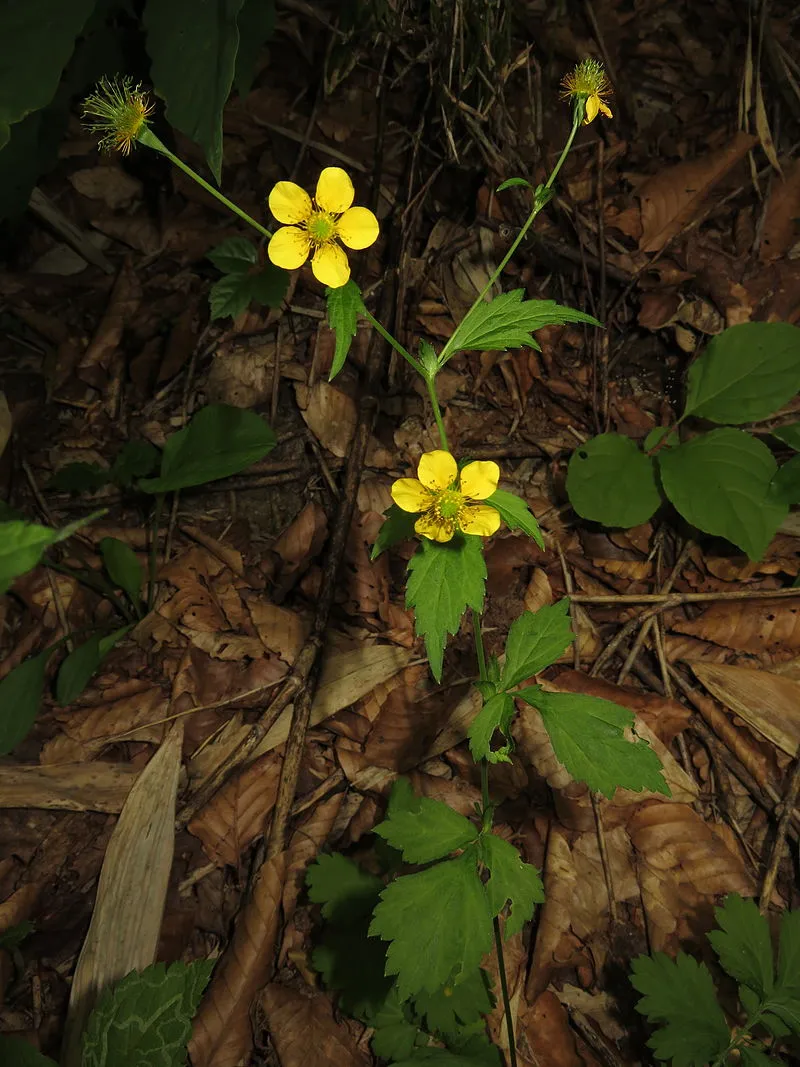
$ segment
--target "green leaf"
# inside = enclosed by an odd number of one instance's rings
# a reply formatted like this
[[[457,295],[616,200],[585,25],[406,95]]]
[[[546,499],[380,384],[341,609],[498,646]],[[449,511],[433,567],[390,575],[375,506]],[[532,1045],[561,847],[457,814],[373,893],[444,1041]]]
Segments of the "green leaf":
[[[402,1002],[394,984],[383,1005],[370,1016],[369,1023],[374,1029],[372,1040],[372,1049],[376,1056],[393,1061],[411,1056],[413,1051],[422,1035],[416,1023],[408,1001]]]
[[[329,375],[329,381],[333,380],[342,369],[356,333],[358,318],[364,309],[361,291],[351,278],[345,285],[335,288],[326,288],[327,310],[329,327],[334,331],[336,336],[334,357]]]
[[[379,531],[374,545],[371,552],[370,559],[375,560],[387,549],[400,542],[411,539],[415,536],[415,524],[419,515],[406,512],[393,503],[384,514],[385,520]]]
[[[544,888],[539,873],[534,866],[524,862],[515,847],[495,833],[483,834],[480,841],[480,858],[490,872],[490,877],[485,886],[490,912],[493,917],[500,914],[508,902],[512,906],[505,925],[505,937],[509,938],[520,931],[533,914],[535,904],[545,900]]]
[[[496,192],[501,192],[511,187],[523,187],[533,189],[533,187],[530,182],[520,177],[513,177],[503,181],[497,188]]]
[[[648,521],[662,503],[656,479],[653,459],[642,452],[633,440],[623,435],[609,433],[593,437],[574,451],[569,463],[566,484],[568,496],[573,507],[582,517],[608,526],[631,527]]]
[[[420,992],[415,999],[415,1009],[418,1014],[425,1017],[426,1026],[429,1031],[447,1036],[460,1034],[465,1028],[477,1023],[483,1024],[483,1017],[491,1011],[495,1001],[489,989],[488,976],[481,968],[463,978],[457,983],[431,993]]]
[[[771,431],[773,436],[787,444],[796,451],[800,451],[800,422],[780,427]]]
[[[427,1065],[434,1067],[501,1067],[503,1062],[498,1048],[483,1042],[480,1051],[476,1049],[466,1049],[462,1051],[456,1051],[435,1047],[429,1047],[417,1050],[411,1058],[395,1062],[393,1067],[423,1067]]]
[[[500,686],[504,689],[509,689],[543,670],[548,666],[557,661],[575,639],[568,613],[570,603],[566,597],[554,604],[545,606],[535,612],[525,611],[511,624],[506,643],[504,665],[502,669]]]
[[[791,400],[800,390],[800,328],[786,323],[751,322],[732,326],[713,338],[703,353],[691,366],[689,371],[687,400],[684,416],[698,416],[714,422],[739,424],[767,418]]]
[[[341,923],[351,922],[359,917],[370,914],[383,887],[382,881],[339,853],[321,854],[309,868],[306,876],[309,898],[312,902],[322,904],[322,915],[330,921]]]
[[[314,967],[321,975],[326,988],[337,991],[339,1005],[342,1011],[370,1025],[391,995],[393,980],[385,976],[386,956],[386,943],[368,935],[370,915],[363,915],[357,922],[340,924],[333,922],[324,925],[320,943],[313,950],[312,959]],[[376,896],[371,907],[378,901]]]
[[[579,693],[548,693],[537,686],[519,691],[516,695],[539,710],[557,758],[576,780],[585,782],[589,788],[610,798],[618,787],[635,791],[648,790],[670,796],[670,792],[662,773],[662,765],[656,753],[643,738],[627,741],[623,732],[633,726],[634,717],[631,711],[609,701]]]
[[[127,625],[105,636],[94,635],[85,642],[74,649],[64,660],[59,669],[56,685],[56,697],[61,706],[69,705],[81,694],[104,659],[117,643],[132,629],[132,625]]]
[[[0,6],[0,37],[3,43],[3,63],[0,72],[0,148],[6,145],[10,136],[10,126],[50,103],[56,93],[64,69],[74,50],[76,40],[95,6],[95,0],[72,0],[68,3],[55,3],[51,0],[25,0],[24,3],[7,2]]]
[[[174,434],[167,440],[162,456],[160,477],[140,480],[138,487],[148,493],[163,493],[199,485],[236,474],[260,460],[274,448],[277,442],[274,432],[264,420],[254,412],[218,403],[200,409],[187,426]]]
[[[278,307],[284,297],[288,283],[288,273],[270,264],[266,264],[257,271],[246,273],[237,272],[223,275],[209,290],[209,300],[212,320],[230,316],[234,318],[247,308],[253,300],[265,306]]]
[[[0,947],[8,950],[12,950],[18,947],[35,929],[34,923],[29,920],[25,920],[8,928],[0,933]]]
[[[532,347],[540,351],[540,347],[532,336],[533,332],[546,326],[570,323],[584,323],[601,327],[601,323],[591,316],[548,300],[524,300],[524,290],[518,289],[498,296],[489,302],[482,302],[472,309],[456,328],[440,356],[446,355],[447,359],[457,352],[470,350],[495,351],[518,347]]]
[[[505,692],[495,694],[488,699],[470,725],[468,732],[472,757],[477,762],[486,758],[490,763],[509,762],[512,745],[509,728],[516,709],[513,697]],[[492,748],[492,742],[495,731],[500,731],[504,737],[504,742],[499,748]]]
[[[251,240],[241,237],[235,236],[227,239],[216,246],[208,253],[206,258],[210,260],[214,266],[224,274],[246,274],[258,260],[257,248]]]
[[[478,838],[478,830],[470,821],[444,803],[415,795],[407,779],[399,778],[394,784],[386,819],[374,828],[375,832],[395,848],[402,851],[404,860],[409,863],[422,864],[441,858],[458,849],[462,849]]]
[[[748,987],[761,999],[767,999],[774,986],[774,970],[772,946],[768,923],[753,900],[746,900],[737,894],[729,894],[721,907],[715,907],[715,916],[719,929],[709,932],[708,938],[724,970],[738,982]]]
[[[239,32],[239,44],[236,60],[234,79],[234,86],[240,97],[245,97],[249,92],[252,85],[259,53],[273,32],[276,19],[275,4],[274,0],[245,0],[237,20]]]
[[[544,550],[545,544],[538,522],[531,512],[526,502],[516,495],[506,491],[498,489],[483,502],[497,509],[508,528],[518,530],[533,538],[538,547]]]
[[[773,1059],[760,1049],[756,1047],[746,1044],[739,1047],[740,1062],[745,1067],[778,1067],[779,1061]]]
[[[214,966],[213,961],[199,960],[187,965],[176,961],[168,967],[162,963],[153,964],[141,972],[132,972],[102,994],[90,1016],[83,1037],[81,1067],[116,1067],[123,1064],[127,1067],[182,1067],[186,1061],[186,1050],[191,1031],[191,1022]]]
[[[0,1035],[0,1062],[5,1067],[58,1067],[57,1062],[37,1051],[30,1042],[18,1037]]]
[[[133,602],[137,603],[141,589],[143,578],[142,568],[136,555],[129,545],[115,538],[107,537],[100,541],[99,546],[106,571],[114,584],[124,590]]]
[[[779,467],[771,481],[769,489],[770,497],[780,504],[792,505],[800,502],[800,455],[796,455]]]
[[[0,524],[0,595],[6,592],[15,578],[33,569],[38,563],[47,547],[59,539],[58,531],[21,520],[14,520]]]
[[[663,488],[670,501],[687,521],[707,533],[724,537],[739,547],[754,561],[761,558],[788,511],[787,505],[774,499],[770,493],[770,483],[777,470],[777,464],[768,447],[745,432],[726,427],[704,434],[658,456]]]
[[[443,861],[419,873],[401,876],[384,889],[370,927],[370,934],[391,942],[387,955],[386,973],[397,975],[398,994],[403,1000],[424,991],[434,992],[476,969],[492,943],[492,926],[485,891],[477,872],[475,850],[473,845],[456,859]]]
[[[29,731],[41,707],[47,662],[53,649],[49,647],[39,654],[24,661],[10,672],[0,683],[0,756],[7,755],[22,741]]]
[[[416,553],[409,562],[406,605],[415,609],[416,634],[424,636],[432,674],[437,681],[441,681],[444,650],[448,634],[456,634],[465,610],[469,607],[480,612],[483,602],[486,571],[480,538],[456,533],[451,541],[442,544],[423,538]]]
[[[221,178],[222,156],[222,112],[232,86],[239,40],[237,19],[244,0],[146,0],[143,19],[147,34],[147,49],[151,58],[151,74],[157,92],[166,102],[166,118],[170,123],[203,148],[210,168],[219,185]]]
[[[110,471],[96,464],[84,462],[76,462],[67,464],[56,471],[46,487],[50,490],[74,493],[95,492],[109,484],[112,479]]]
[[[277,308],[281,306],[287,292],[290,273],[268,262],[260,266],[259,270],[254,272],[249,275],[253,300],[258,304],[271,308]]]
[[[127,488],[131,486],[135,479],[149,476],[156,470],[160,462],[161,454],[150,442],[142,440],[134,440],[126,443],[121,450],[111,467],[110,474],[114,483],[121,488]]]
[[[680,444],[680,437],[676,430],[671,431],[669,427],[663,426],[656,426],[648,432],[642,443],[642,448],[644,452],[649,452],[662,442],[664,442],[663,447],[675,447]]]
[[[651,957],[640,956],[632,961],[632,985],[642,996],[635,1008],[651,1022],[663,1024],[648,1042],[658,1059],[672,1061],[674,1067],[703,1067],[712,1062],[728,1048],[731,1036],[724,1014],[717,1001],[712,978],[707,968],[682,952],[673,960],[660,951]]]
[[[789,912],[783,912],[781,920],[776,986],[782,994],[793,997],[800,1001],[800,909]]]

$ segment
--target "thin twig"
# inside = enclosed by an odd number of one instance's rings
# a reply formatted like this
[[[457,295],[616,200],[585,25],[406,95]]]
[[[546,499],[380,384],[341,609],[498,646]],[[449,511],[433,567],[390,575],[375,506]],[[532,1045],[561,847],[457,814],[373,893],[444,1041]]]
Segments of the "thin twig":
[[[800,791],[800,756],[794,762],[782,804],[782,808],[766,872],[761,889],[759,907],[762,914],[767,911],[772,897],[781,861],[784,855],[786,839],[793,813]]]

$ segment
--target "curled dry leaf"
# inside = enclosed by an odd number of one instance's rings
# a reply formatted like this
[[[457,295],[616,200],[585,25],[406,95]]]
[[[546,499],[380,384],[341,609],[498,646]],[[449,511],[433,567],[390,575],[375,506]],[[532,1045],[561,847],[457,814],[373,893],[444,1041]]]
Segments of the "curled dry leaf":
[[[356,403],[351,396],[326,381],[319,380],[310,389],[301,383],[296,385],[297,398],[304,420],[322,447],[340,459],[346,456],[355,431],[358,415]]]
[[[529,1064],[545,1064],[549,1067],[601,1067],[599,1062],[585,1043],[577,1037],[569,1022],[568,1013],[553,991],[543,991],[532,1004],[520,1013],[518,1042]]]
[[[189,1050],[193,1067],[234,1067],[249,1056],[252,1045],[250,1010],[253,1000],[264,984],[272,966],[273,956],[280,919],[280,910],[286,855],[282,853],[264,862],[254,880],[251,893],[244,908],[239,913],[232,939],[218,963],[194,1021]]]
[[[785,599],[770,600],[746,600],[735,602],[726,601],[713,604],[694,620],[677,621],[672,624],[675,630],[734,649],[755,654],[768,653],[778,659],[786,659],[800,652],[800,606],[797,601]]]
[[[366,1048],[359,1046],[357,1039],[358,1025],[334,1015],[332,998],[326,994],[295,989],[273,982],[266,987],[260,1001],[271,1040],[274,1044],[282,1067],[329,1067],[334,1064],[338,1067],[367,1067],[373,1061]]]

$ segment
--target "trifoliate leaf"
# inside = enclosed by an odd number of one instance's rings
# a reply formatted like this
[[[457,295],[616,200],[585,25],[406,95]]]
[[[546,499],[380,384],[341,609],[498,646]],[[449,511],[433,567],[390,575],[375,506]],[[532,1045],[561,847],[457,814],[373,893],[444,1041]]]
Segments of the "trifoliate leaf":
[[[788,505],[771,494],[770,484],[777,470],[777,464],[767,445],[741,430],[726,427],[703,434],[657,456],[664,491],[681,515],[692,524],[707,533],[726,538],[742,549],[753,561],[761,558],[788,511]]]
[[[687,399],[684,416],[695,415],[719,423],[741,424],[765,419],[782,407],[800,391],[800,327],[780,322],[751,322],[732,326],[713,338],[703,353],[694,362],[689,369]]]
[[[328,855],[323,853],[309,866],[306,877],[309,898],[312,902],[322,904],[322,915],[329,921],[341,923],[353,922],[356,918],[370,914],[383,887],[381,880],[341,854],[335,853]]]
[[[83,1038],[81,1067],[118,1067],[121,1063],[128,1067],[182,1067],[186,1059],[186,1050],[191,1031],[191,1022],[213,968],[213,962],[202,960],[190,964],[174,963],[167,968],[163,963],[154,964],[141,972],[132,972],[101,995],[89,1018]]]
[[[246,273],[258,261],[258,254],[257,249],[253,242],[243,237],[234,236],[225,240],[207,253],[207,257],[219,271],[225,274],[239,274]]]
[[[401,1001],[394,984],[382,1006],[369,1017],[369,1024],[375,1030],[371,1041],[373,1052],[381,1058],[393,1061],[410,1057],[418,1042],[427,1040],[427,1035],[421,1034],[409,1001]]]
[[[288,273],[272,264],[268,263],[251,272],[224,274],[212,287],[209,293],[211,316],[213,320],[230,316],[234,318],[247,308],[252,300],[266,307],[279,307],[285,295],[288,284]]]
[[[534,613],[526,611],[513,622],[509,630],[505,648],[506,657],[501,676],[501,686],[507,690],[520,682],[531,677],[558,660],[575,638],[568,614],[569,603],[566,597],[555,604],[542,607]]]
[[[18,1037],[0,1035],[0,1062],[5,1067],[59,1067],[55,1061],[39,1052],[30,1042]]]
[[[545,548],[544,540],[538,523],[525,501],[516,495],[499,489],[483,502],[493,507],[499,512],[502,519],[510,529],[520,531],[531,537],[541,550]]]
[[[507,693],[501,692],[490,697],[485,703],[470,725],[468,732],[472,757],[476,762],[486,758],[490,763],[509,762],[512,745],[509,728],[516,709],[513,697]],[[496,730],[504,736],[504,744],[492,749],[492,741]]]
[[[481,968],[467,975],[456,984],[447,986],[433,993],[419,993],[415,999],[415,1009],[418,1015],[425,1017],[426,1026],[429,1031],[446,1037],[463,1033],[464,1028],[477,1023],[483,1023],[483,1017],[491,1011],[494,1004],[494,999],[489,988],[488,976]]]
[[[483,302],[475,306],[459,324],[440,355],[448,358],[457,352],[470,350],[495,351],[524,346],[541,350],[532,335],[533,332],[546,326],[570,323],[582,323],[602,327],[601,323],[591,316],[548,300],[524,300],[524,290],[518,289],[498,296],[489,302]]]
[[[632,961],[631,983],[638,992],[643,994],[635,1008],[652,1023],[662,1024],[648,1043],[658,1059],[672,1061],[674,1067],[703,1067],[712,1062],[728,1048],[731,1036],[725,1016],[717,1001],[713,982],[707,967],[681,952],[674,961],[663,953],[657,952],[652,957],[640,956]]]
[[[634,717],[631,711],[609,701],[580,693],[548,693],[537,687],[531,687],[514,694],[539,710],[557,758],[576,780],[585,782],[591,789],[611,798],[618,786],[635,791],[648,790],[670,796],[669,788],[663,776],[661,763],[656,753],[643,738],[627,741],[623,732],[633,725]]]
[[[71,704],[82,693],[105,658],[118,642],[133,628],[132,623],[105,635],[95,634],[82,644],[74,648],[60,665],[56,683],[56,697],[62,707]]]
[[[399,877],[383,890],[370,927],[370,934],[391,942],[387,954],[386,973],[397,975],[398,993],[403,1000],[424,991],[434,992],[478,968],[481,960],[492,944],[492,926],[485,890],[477,872],[475,845],[456,859],[445,860],[422,872]]]
[[[344,286],[326,289],[328,323],[336,336],[334,357],[329,375],[329,381],[333,380],[344,365],[357,329],[358,318],[364,309],[361,291],[351,278]]]
[[[510,937],[521,930],[525,922],[532,917],[535,903],[543,903],[545,898],[543,884],[536,868],[522,860],[516,848],[499,836],[491,833],[482,835],[479,847],[481,860],[491,873],[485,885],[491,916],[499,915],[508,902],[512,906],[505,926],[505,937]]]
[[[399,778],[393,787],[386,819],[374,828],[377,834],[401,851],[406,862],[424,864],[440,858],[475,841],[479,831],[469,820],[442,802],[415,795],[407,779]]]
[[[632,439],[624,435],[608,433],[592,438],[576,449],[569,461],[566,484],[567,493],[573,507],[582,517],[608,526],[631,527],[647,522],[662,503],[656,479],[653,458],[643,453]]]
[[[749,988],[761,999],[768,999],[774,984],[774,969],[772,945],[768,923],[753,900],[747,900],[736,894],[729,894],[721,907],[715,907],[715,916],[719,928],[709,933],[708,938],[725,971],[738,982]]]
[[[387,549],[398,543],[412,538],[416,535],[414,528],[418,515],[406,512],[393,503],[384,514],[385,520],[379,531],[369,559],[375,560]]]
[[[462,617],[468,607],[480,612],[483,602],[486,570],[480,537],[456,533],[450,542],[442,543],[423,539],[416,553],[409,562],[406,605],[415,609],[415,625],[417,635],[424,635],[432,674],[437,681],[441,681],[444,650],[448,634],[456,634]]]

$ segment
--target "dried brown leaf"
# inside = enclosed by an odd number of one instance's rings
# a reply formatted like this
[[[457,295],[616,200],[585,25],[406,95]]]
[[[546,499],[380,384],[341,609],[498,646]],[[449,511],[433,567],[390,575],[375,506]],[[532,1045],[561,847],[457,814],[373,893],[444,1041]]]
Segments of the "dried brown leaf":
[[[358,1046],[355,1025],[334,1015],[332,999],[329,995],[296,989],[273,982],[263,992],[260,1003],[265,1015],[268,1028],[282,1067],[329,1067],[334,1064],[338,1067],[367,1067],[373,1061],[366,1049]]]
[[[693,620],[679,620],[673,623],[674,630],[741,651],[756,654],[766,653],[783,660],[800,652],[800,608],[794,600],[744,600],[736,602],[725,601],[713,604]]]
[[[298,898],[304,886],[307,867],[315,858],[327,840],[342,805],[343,793],[337,792],[314,806],[301,823],[297,825],[292,834],[288,850],[287,866],[284,884],[283,903],[284,921],[288,922],[294,912]]]
[[[783,179],[774,178],[767,201],[759,251],[759,257],[762,262],[771,262],[785,255],[800,238],[797,219],[800,219],[800,159],[796,159],[788,166]]]
[[[755,730],[774,744],[789,756],[796,757],[800,748],[800,682],[763,670],[737,666],[708,663],[691,663],[692,671],[714,696]]]

